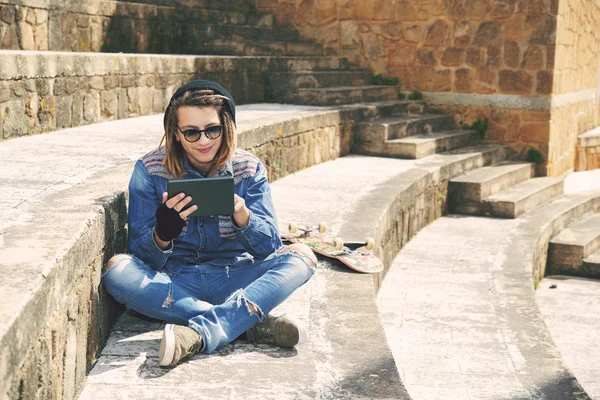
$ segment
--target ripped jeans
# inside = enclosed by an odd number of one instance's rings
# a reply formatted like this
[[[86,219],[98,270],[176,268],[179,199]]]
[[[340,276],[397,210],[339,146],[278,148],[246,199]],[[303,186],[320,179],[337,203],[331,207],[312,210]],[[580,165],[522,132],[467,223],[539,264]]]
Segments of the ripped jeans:
[[[203,338],[202,353],[209,354],[225,346],[258,322],[264,320],[265,316],[311,278],[315,271],[313,261],[291,249],[281,253],[275,252],[262,261],[243,260],[228,268],[205,264],[186,266],[176,275],[165,269],[156,271],[134,256],[121,259],[102,275],[102,281],[107,291],[119,302],[144,315],[171,323],[188,326],[195,330]],[[248,303],[254,305],[259,314],[249,311]]]

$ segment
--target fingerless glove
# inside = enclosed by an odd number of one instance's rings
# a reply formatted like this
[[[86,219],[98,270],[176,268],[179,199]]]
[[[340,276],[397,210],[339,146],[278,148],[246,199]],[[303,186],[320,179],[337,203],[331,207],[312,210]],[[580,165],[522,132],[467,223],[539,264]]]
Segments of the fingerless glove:
[[[172,208],[167,207],[166,203],[162,203],[158,208],[156,212],[156,220],[157,220],[155,229],[158,237],[165,242],[169,242],[181,234],[186,221],[180,217],[179,212]]]

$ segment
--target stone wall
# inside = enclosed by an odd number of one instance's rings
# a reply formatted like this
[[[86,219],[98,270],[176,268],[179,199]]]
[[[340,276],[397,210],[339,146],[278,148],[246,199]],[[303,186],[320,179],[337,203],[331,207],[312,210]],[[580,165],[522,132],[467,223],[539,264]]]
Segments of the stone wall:
[[[600,24],[600,2],[584,0],[450,0],[255,0],[257,9],[274,13],[277,22],[293,24],[306,37],[321,42],[329,50],[354,62],[389,77],[399,77],[402,90],[419,90],[441,110],[455,115],[456,122],[470,124],[478,118],[490,117],[489,139],[510,144],[516,157],[524,155],[531,149],[538,150],[546,161],[538,167],[538,175],[559,175],[574,168],[575,138],[582,130],[573,133],[572,128],[589,129],[596,124],[598,78],[599,30],[594,28]]]
[[[30,50],[115,52],[174,54],[195,54],[206,41],[215,38],[204,28],[208,25],[231,24],[260,23],[264,26],[272,26],[272,16],[258,16],[248,13],[249,6],[241,4],[224,12],[199,8],[189,4],[138,4],[134,2],[106,1],[46,0],[42,1],[26,0],[0,0],[0,49],[19,50]]]
[[[9,138],[99,122],[164,112],[164,108],[176,88],[185,82],[197,78],[217,80],[230,90],[237,104],[265,102],[265,72],[284,71],[312,68],[336,69],[343,65],[338,58],[236,57],[211,57],[136,55],[4,51],[0,51],[0,129],[0,140]]]
[[[553,97],[560,100],[552,110],[550,130],[551,135],[549,157],[558,174],[574,168],[580,170],[581,165],[577,165],[577,136],[599,125],[600,77],[600,29],[600,2],[583,0],[561,0],[557,22],[556,45],[556,55],[553,84]],[[594,162],[594,157],[591,153],[590,164],[586,163],[586,168],[599,168]]]

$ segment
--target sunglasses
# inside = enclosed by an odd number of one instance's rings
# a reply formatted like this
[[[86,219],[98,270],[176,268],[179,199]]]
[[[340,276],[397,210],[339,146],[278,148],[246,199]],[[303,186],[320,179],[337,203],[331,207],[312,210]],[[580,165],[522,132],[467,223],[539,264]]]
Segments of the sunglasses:
[[[195,129],[186,129],[185,131],[178,127],[179,131],[184,135],[185,139],[189,142],[197,142],[201,137],[203,132],[209,140],[214,140],[218,138],[222,133],[222,129],[223,129],[222,125],[214,125],[216,126],[211,126],[203,130]]]

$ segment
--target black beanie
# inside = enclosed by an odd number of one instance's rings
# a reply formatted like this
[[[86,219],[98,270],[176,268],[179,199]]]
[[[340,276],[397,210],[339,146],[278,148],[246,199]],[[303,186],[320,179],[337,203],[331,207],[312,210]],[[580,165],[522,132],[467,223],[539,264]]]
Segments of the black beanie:
[[[198,90],[209,89],[227,98],[226,101],[226,107],[231,114],[233,119],[234,125],[236,125],[235,108],[235,104],[232,96],[225,88],[218,83],[206,80],[195,80],[185,84],[178,88],[171,98],[168,106],[165,111],[164,118],[164,126],[166,130],[166,127],[168,114],[170,111],[171,106],[174,100],[180,96],[185,92],[191,90]]]

